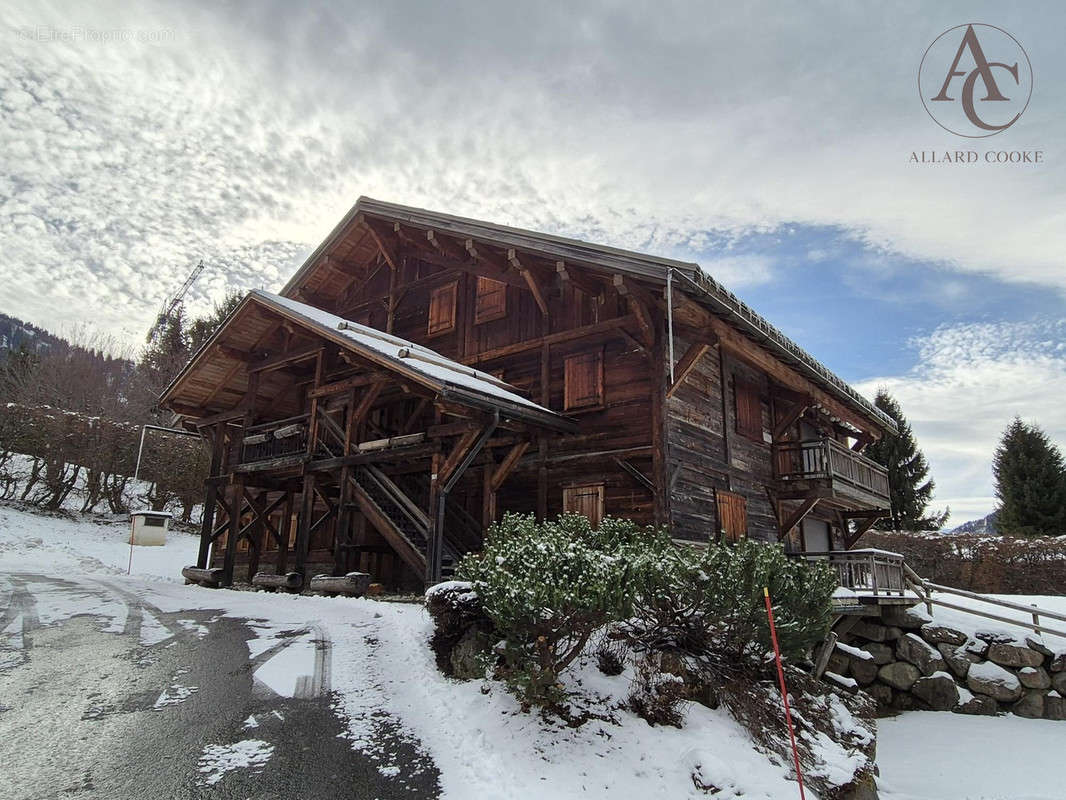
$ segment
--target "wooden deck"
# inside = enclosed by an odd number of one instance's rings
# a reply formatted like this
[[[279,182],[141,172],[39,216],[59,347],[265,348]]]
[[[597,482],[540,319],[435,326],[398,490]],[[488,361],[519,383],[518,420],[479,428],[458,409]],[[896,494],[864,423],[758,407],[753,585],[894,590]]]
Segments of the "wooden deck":
[[[902,555],[875,549],[861,549],[862,550],[833,551],[822,553],[804,553],[803,557],[809,561],[827,561],[836,572],[840,586],[854,592],[854,603],[838,603],[838,605],[860,607],[890,605],[916,605],[920,600],[909,589]]]

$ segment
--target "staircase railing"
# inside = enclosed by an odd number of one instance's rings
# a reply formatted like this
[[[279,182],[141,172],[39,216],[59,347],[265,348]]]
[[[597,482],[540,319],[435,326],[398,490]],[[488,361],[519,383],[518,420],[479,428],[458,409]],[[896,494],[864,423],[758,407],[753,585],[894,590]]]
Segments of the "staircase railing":
[[[1031,630],[1040,635],[1047,633],[1066,638],[1066,631],[1053,628],[1041,623],[1041,617],[1061,622],[1066,622],[1066,615],[1039,607],[1034,604],[1026,605],[956,588],[933,583],[923,578],[905,563],[903,569],[908,588],[916,594],[926,607],[927,613],[931,614],[934,605],[958,611],[998,622],[1014,625]],[[1030,615],[1031,622],[1008,617],[987,611],[950,602],[935,596],[935,592],[958,596],[977,601],[996,607],[1017,611]]]

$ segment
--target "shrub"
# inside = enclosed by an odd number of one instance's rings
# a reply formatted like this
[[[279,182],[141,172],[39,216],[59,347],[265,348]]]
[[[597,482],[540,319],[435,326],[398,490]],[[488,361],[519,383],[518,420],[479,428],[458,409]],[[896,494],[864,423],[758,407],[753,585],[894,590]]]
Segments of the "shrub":
[[[687,690],[682,677],[663,670],[656,655],[648,653],[636,664],[636,671],[628,699],[632,710],[652,725],[668,725],[680,728],[684,718],[682,710],[684,702],[687,698]]]
[[[635,643],[645,649],[665,651],[678,650],[700,659],[716,655],[720,662],[737,661],[766,652],[772,646],[762,587],[770,588],[779,642],[784,657],[802,657],[828,633],[831,616],[830,598],[838,582],[829,566],[788,558],[781,547],[746,540],[733,545],[715,544],[702,551],[692,548],[673,548],[663,559],[657,573],[649,575],[650,582],[641,590],[629,631]]]
[[[584,516],[568,515],[538,524],[532,516],[508,514],[487,532],[484,550],[464,558],[458,568],[458,578],[469,581],[502,640],[500,673],[525,702],[542,705],[557,705],[561,699],[557,678],[582,651],[594,632],[609,622],[629,617],[637,589],[650,583],[664,552],[674,547],[667,535],[658,529],[639,527],[629,521],[606,518],[595,531]]]

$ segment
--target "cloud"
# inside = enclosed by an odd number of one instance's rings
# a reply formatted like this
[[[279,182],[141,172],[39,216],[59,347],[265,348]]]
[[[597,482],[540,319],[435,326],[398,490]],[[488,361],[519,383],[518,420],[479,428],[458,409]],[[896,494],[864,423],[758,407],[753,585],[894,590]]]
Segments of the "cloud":
[[[701,269],[712,277],[727,286],[741,288],[765,284],[771,282],[774,276],[772,259],[763,254],[745,254],[741,255],[704,258],[700,260]]]
[[[727,243],[754,231],[783,231],[793,224],[832,226],[870,246],[963,273],[981,272],[1066,290],[1065,161],[1050,152],[1063,137],[1066,84],[1040,78],[1066,65],[1053,10],[1022,16],[988,5],[1036,58],[1038,91],[1019,125],[995,138],[995,147],[1049,149],[1040,167],[932,167],[907,164],[911,150],[966,147],[930,122],[913,91],[919,53],[942,29],[981,12],[970,4],[940,5],[933,17],[841,5],[782,9],[776,4],[746,5],[708,18],[698,2],[649,6],[466,3],[430,5],[415,2],[292,5],[287,3],[118,4],[104,0],[91,4],[8,3],[0,23],[9,45],[0,49],[0,260],[21,277],[0,286],[0,307],[38,322],[86,320],[133,337],[148,326],[160,301],[201,257],[209,267],[190,300],[195,313],[225,288],[278,285],[361,194],[686,258],[702,254],[727,283],[773,279],[769,264],[735,262]],[[159,42],[36,41],[19,34],[36,25],[173,32]]]
[[[918,353],[917,367],[903,375],[878,377],[855,386],[871,397],[881,385],[898,399],[930,464],[936,484],[936,504],[952,506],[952,525],[989,513],[995,505],[991,467],[992,455],[1002,433],[1015,414],[1040,425],[1060,447],[1066,445],[1066,420],[1062,413],[1062,399],[1066,394],[1066,322],[1060,319],[1015,323],[980,323],[941,327],[911,343]]]

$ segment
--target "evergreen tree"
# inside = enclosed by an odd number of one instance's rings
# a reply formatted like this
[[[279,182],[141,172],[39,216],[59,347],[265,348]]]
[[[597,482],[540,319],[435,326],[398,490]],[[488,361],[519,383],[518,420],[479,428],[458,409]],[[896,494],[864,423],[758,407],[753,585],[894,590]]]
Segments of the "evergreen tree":
[[[1004,433],[994,455],[993,468],[996,484],[996,495],[1000,505],[997,510],[997,526],[1000,533],[1011,535],[1066,535],[1066,470],[1061,453],[1037,425],[1024,423],[1016,416]]]
[[[895,530],[938,530],[946,522],[951,510],[925,514],[936,483],[928,478],[929,466],[923,453],[918,447],[911,428],[898,403],[884,388],[879,388],[874,404],[896,422],[898,430],[897,435],[887,435],[866,448],[865,455],[885,467],[888,472],[890,495],[891,518],[879,521],[877,528]]]

